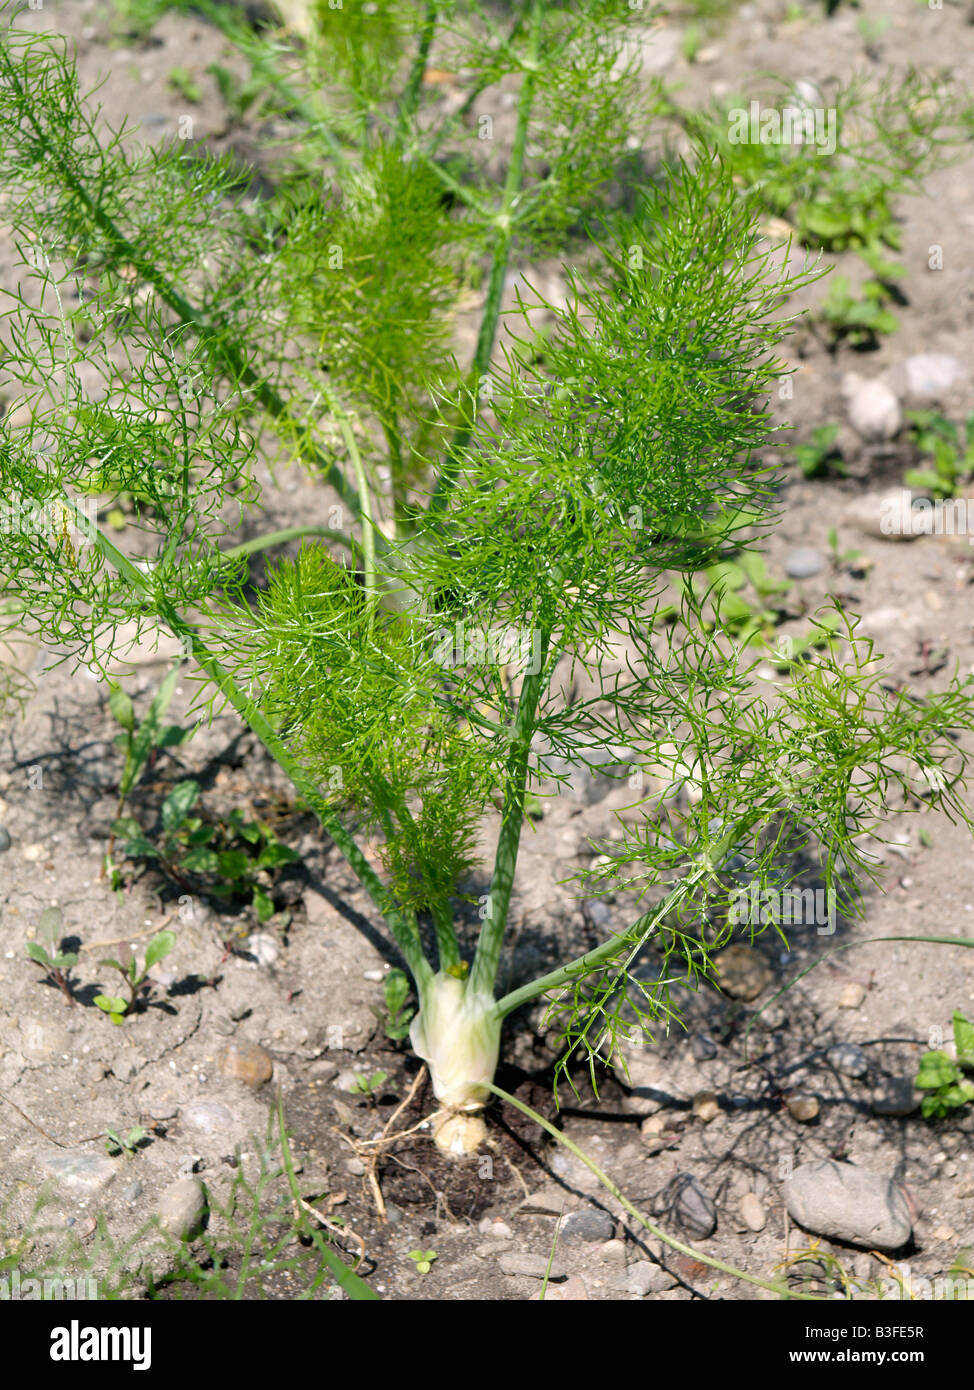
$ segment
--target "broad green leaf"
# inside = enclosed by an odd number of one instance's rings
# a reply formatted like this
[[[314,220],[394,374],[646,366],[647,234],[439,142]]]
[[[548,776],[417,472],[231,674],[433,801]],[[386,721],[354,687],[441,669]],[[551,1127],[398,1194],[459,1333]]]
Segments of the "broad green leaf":
[[[170,931],[163,931],[154,936],[147,945],[145,956],[145,970],[149,970],[172,951],[176,944],[176,934]]]
[[[953,1030],[958,1062],[967,1065],[974,1066],[974,1027],[958,1010],[953,1013]]]
[[[28,956],[37,963],[47,967],[52,967],[53,963],[44,948],[35,942],[27,942],[25,945],[25,950]]]
[[[261,888],[255,886],[253,894],[253,905],[260,922],[267,922],[274,914],[274,904],[270,896]]]
[[[293,862],[299,858],[298,852],[276,840],[268,843],[264,846],[256,860],[257,866],[263,868],[270,868]]]
[[[207,874],[217,872],[219,864],[218,856],[216,852],[202,844],[195,846],[188,851],[181,861],[181,868],[197,874]]]
[[[63,925],[63,915],[59,907],[48,907],[41,912],[37,928],[39,934],[56,946],[61,937]]]
[[[237,850],[219,852],[218,859],[218,871],[224,879],[235,881],[245,877],[250,873],[252,866],[252,861],[245,852]]]
[[[116,1016],[122,1017],[126,1007],[126,1001],[119,997],[100,994],[94,997],[94,1002],[97,1007],[112,1016],[112,1022],[116,1021]]]
[[[112,685],[109,696],[109,703],[112,714],[123,729],[130,733],[134,731],[135,725],[134,707],[131,699],[125,691],[118,685]]]
[[[166,831],[172,831],[180,826],[198,799],[201,791],[198,782],[190,779],[177,784],[171,791],[163,804],[161,813],[163,826]]]

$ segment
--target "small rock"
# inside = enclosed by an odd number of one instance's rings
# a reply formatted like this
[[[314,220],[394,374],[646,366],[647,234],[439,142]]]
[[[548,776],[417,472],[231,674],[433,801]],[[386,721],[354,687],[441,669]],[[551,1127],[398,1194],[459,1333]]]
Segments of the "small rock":
[[[761,1011],[756,1017],[757,1026],[768,1032],[774,1032],[786,1026],[788,1022],[788,1015],[783,1005],[772,1003]]]
[[[788,576],[795,579],[803,579],[813,577],[822,571],[825,566],[825,559],[818,551],[811,548],[797,548],[789,553],[785,560],[785,571]]]
[[[886,383],[878,379],[869,381],[864,380],[854,373],[848,373],[843,385],[843,392],[847,400],[847,412],[850,423],[863,440],[870,442],[887,441],[895,437],[902,425],[902,412],[896,395]]]
[[[332,1081],[339,1074],[339,1069],[336,1064],[325,1058],[321,1058],[313,1062],[309,1068],[309,1075],[324,1082]]]
[[[801,1123],[810,1123],[818,1117],[820,1110],[820,1104],[817,1096],[799,1091],[788,1096],[786,1100],[786,1107],[792,1118]]]
[[[476,1247],[474,1252],[477,1257],[483,1259],[489,1259],[512,1250],[514,1244],[513,1240],[491,1240],[486,1243]]]
[[[569,1214],[564,1219],[560,1227],[561,1237],[569,1241],[573,1240],[593,1243],[611,1241],[615,1231],[615,1221],[607,1212],[591,1209],[583,1209]]]
[[[156,1210],[162,1227],[179,1240],[191,1239],[201,1227],[206,1210],[206,1200],[202,1184],[195,1178],[184,1178],[176,1181],[163,1192]]]
[[[229,1077],[240,1080],[255,1089],[270,1080],[273,1073],[273,1063],[268,1053],[258,1044],[244,1040],[230,1042],[222,1054],[220,1063],[223,1073]]]
[[[490,1238],[499,1240],[508,1239],[513,1236],[513,1231],[505,1222],[486,1217],[479,1224],[478,1229],[480,1233],[486,1235]]]
[[[644,1297],[653,1292],[659,1292],[674,1285],[675,1281],[671,1275],[659,1265],[647,1260],[640,1260],[633,1263],[626,1271],[626,1289],[631,1294]]]
[[[873,538],[890,541],[913,540],[923,533],[923,516],[914,512],[912,505],[912,493],[906,488],[894,488],[885,492],[868,493],[856,499],[844,509],[843,519],[846,524]],[[883,609],[881,613],[892,618],[891,610]]]
[[[758,997],[771,981],[771,973],[759,951],[748,945],[736,944],[728,947],[714,958],[719,985],[725,992],[735,998],[750,1001]]]
[[[363,972],[363,978],[371,982],[382,982],[385,978],[385,973],[381,970],[376,969],[374,970],[367,970]]]
[[[691,1051],[695,1061],[702,1062],[712,1060],[717,1056],[717,1045],[709,1035],[698,1034],[691,1037]]]
[[[749,1192],[742,1197],[740,1204],[740,1215],[746,1226],[751,1230],[757,1232],[763,1230],[767,1219],[763,1206],[755,1193]]]
[[[558,1190],[551,1192],[538,1192],[527,1197],[520,1204],[519,1209],[522,1213],[546,1216],[562,1216],[566,1211],[568,1207],[566,1196]]]
[[[23,847],[21,851],[22,858],[30,862],[37,862],[44,856],[45,852],[44,846],[39,843],[32,843]]]
[[[677,1175],[667,1186],[663,1195],[664,1209],[668,1211],[684,1231],[693,1237],[700,1239],[706,1238],[713,1234],[717,1225],[717,1216],[715,1204],[692,1174],[684,1173]]]
[[[204,1134],[229,1136],[234,1126],[234,1118],[232,1112],[225,1106],[216,1102],[203,1101],[191,1104],[182,1108],[179,1113],[179,1117],[183,1124]]]
[[[842,1074],[855,1078],[863,1077],[868,1070],[868,1060],[862,1049],[853,1043],[842,1043],[834,1046],[828,1050],[827,1057],[829,1064]]]
[[[869,1170],[833,1160],[817,1160],[800,1166],[783,1186],[783,1193],[789,1216],[811,1233],[840,1240],[869,1249],[897,1250],[910,1238],[912,1224],[906,1198],[901,1188],[892,1180]]]
[[[255,958],[259,966],[264,967],[274,966],[280,955],[279,943],[275,937],[268,933],[255,933],[245,938],[244,949]]]
[[[546,1301],[588,1301],[590,1297],[586,1283],[582,1277],[577,1275],[569,1277],[554,1287],[550,1287],[546,1290],[545,1297]]]
[[[11,845],[11,836],[5,827],[0,826],[0,853],[7,851]]]
[[[41,1151],[35,1158],[36,1165],[46,1173],[55,1178],[62,1187],[76,1192],[91,1193],[101,1191],[110,1183],[118,1170],[114,1161],[105,1155],[69,1153],[65,1150]]]
[[[873,1093],[871,1102],[873,1113],[879,1116],[901,1117],[911,1115],[920,1107],[921,1099],[914,1086],[913,1080],[908,1077],[889,1077],[880,1081]]]
[[[616,1239],[609,1239],[600,1245],[596,1253],[598,1259],[603,1263],[624,1268],[626,1263],[626,1251],[624,1242]]]
[[[350,1176],[363,1176],[366,1172],[366,1166],[362,1160],[354,1156],[343,1160],[342,1167]]]
[[[498,1263],[502,1273],[514,1277],[518,1276],[544,1279],[547,1274],[550,1281],[564,1281],[567,1277],[567,1269],[556,1260],[548,1271],[549,1257],[544,1255],[506,1253],[499,1256]]]
[[[136,1180],[126,1186],[122,1193],[122,1199],[129,1204],[136,1202],[143,1192],[143,1186],[140,1181]]]
[[[838,1002],[840,1008],[854,1010],[860,1007],[866,996],[866,990],[864,986],[855,981],[847,983],[841,992]]]
[[[903,398],[908,407],[915,408],[941,403],[953,387],[963,376],[963,367],[956,357],[943,353],[921,353],[913,355],[886,374],[886,380],[891,389]]]
[[[362,1080],[368,1080],[369,1073],[365,1071],[357,1071],[353,1069],[347,1068],[338,1072],[333,1083],[340,1090],[348,1094],[362,1094]]]
[[[693,1113],[705,1123],[709,1123],[716,1119],[721,1113],[719,1101],[713,1092],[703,1091],[695,1095],[692,1102]]]

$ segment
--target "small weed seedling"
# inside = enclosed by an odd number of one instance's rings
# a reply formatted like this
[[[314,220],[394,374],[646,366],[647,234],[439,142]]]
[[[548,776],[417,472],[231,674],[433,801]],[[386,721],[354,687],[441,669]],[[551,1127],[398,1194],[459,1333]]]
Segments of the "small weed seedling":
[[[383,981],[385,1008],[374,1012],[383,1026],[386,1037],[391,1041],[397,1042],[407,1038],[409,1031],[409,1025],[415,1011],[405,1006],[411,987],[408,977],[402,970],[392,969]]]
[[[155,861],[164,873],[182,887],[222,900],[249,899],[260,923],[268,922],[276,910],[273,895],[273,871],[298,859],[297,852],[280,842],[266,825],[245,818],[239,810],[232,811],[225,821],[209,821],[193,813],[200,796],[200,785],[191,779],[178,783],[168,794],[161,808],[161,834],[156,841],[150,840],[134,817],[120,817],[113,825],[113,834],[125,837],[123,850],[131,860]]]
[[[943,1050],[929,1051],[922,1057],[915,1083],[918,1089],[929,1092],[922,1100],[922,1114],[928,1118],[944,1118],[952,1112],[974,1102],[974,1081],[966,1073],[974,1073],[974,1027],[959,1011],[955,1011],[952,1018],[956,1060]]]
[[[373,1105],[377,1102],[380,1091],[388,1079],[388,1073],[382,1070],[376,1070],[367,1076],[363,1074],[357,1078],[356,1082],[351,1088],[351,1093],[367,1097]]]
[[[904,485],[939,500],[954,497],[974,478],[974,412],[965,421],[963,441],[958,426],[937,411],[907,411],[907,419],[910,423],[910,439],[920,454],[928,460],[927,465],[908,470],[904,475]]]
[[[60,909],[51,906],[42,912],[38,923],[37,932],[47,946],[33,940],[25,943],[26,954],[44,969],[48,980],[62,991],[70,1006],[75,1004],[70,982],[70,970],[79,963],[77,953],[60,951],[62,916]]]
[[[795,446],[794,452],[795,459],[804,477],[811,479],[824,476],[830,472],[845,476],[847,471],[842,460],[841,452],[835,448],[835,441],[838,435],[840,427],[837,423],[829,423],[814,428],[810,441]]]
[[[134,1157],[142,1143],[148,1136],[148,1131],[141,1127],[136,1126],[128,1130],[126,1134],[122,1135],[110,1128],[107,1131],[105,1146],[110,1156],[123,1154],[130,1159]]]
[[[118,1025],[136,1008],[140,995],[150,987],[149,970],[172,951],[176,942],[175,933],[164,930],[151,939],[146,948],[143,966],[139,968],[137,957],[133,951],[127,965],[114,958],[102,959],[99,964],[117,970],[121,975],[129,998],[99,994],[93,999],[96,1006],[108,1015],[112,1023]]]
[[[432,1264],[438,1257],[438,1252],[431,1250],[415,1250],[408,1253],[408,1258],[414,1261],[417,1273],[424,1274],[430,1272]]]
[[[863,559],[863,552],[856,550],[841,551],[839,547],[838,530],[833,527],[827,531],[827,542],[829,549],[829,558],[832,569],[836,573],[846,570],[855,577],[863,577],[872,566],[872,561]]]

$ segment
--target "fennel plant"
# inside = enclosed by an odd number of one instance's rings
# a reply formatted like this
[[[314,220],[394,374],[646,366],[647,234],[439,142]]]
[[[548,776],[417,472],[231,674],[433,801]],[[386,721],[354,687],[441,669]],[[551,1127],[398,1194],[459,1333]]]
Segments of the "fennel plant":
[[[315,9],[308,44],[286,55],[204,3],[267,81],[266,100],[300,137],[269,195],[250,195],[239,167],[180,140],[146,151],[100,126],[56,40],[9,30],[0,47],[0,155],[4,212],[25,261],[21,287],[5,290],[2,373],[20,392],[0,426],[0,477],[22,516],[49,520],[4,528],[0,578],[15,621],[94,672],[164,628],[195,664],[200,710],[231,705],[282,767],[362,883],[410,972],[420,1001],[409,1038],[431,1069],[440,1145],[461,1152],[477,1145],[507,1017],[539,1000],[562,1041],[561,1073],[574,1057],[611,1060],[619,1043],[675,1012],[671,989],[708,971],[741,867],[763,889],[793,881],[801,853],[816,853],[826,885],[850,911],[873,868],[867,840],[918,796],[968,820],[960,791],[966,756],[955,735],[974,724],[969,684],[920,699],[887,691],[869,645],[845,617],[829,644],[772,687],[755,680],[757,656],[721,631],[719,589],[701,595],[692,578],[775,522],[775,432],[768,397],[785,369],[775,352],[789,325],[786,297],[817,272],[784,266],[754,229],[754,208],[708,150],[641,175],[631,152],[658,107],[656,89],[642,86],[625,40],[639,12],[605,0],[525,0],[500,31],[489,6],[432,3]],[[616,762],[620,743],[643,783],[641,819],[622,821],[612,857],[579,875],[587,891],[636,889],[642,910],[598,947],[496,997],[527,799],[574,762]],[[285,531],[239,539],[260,514],[262,446],[275,435],[281,458],[301,461],[321,482],[321,514]],[[500,302],[511,267],[555,250],[567,255],[565,300],[544,305],[553,327],[538,339],[523,316],[502,336]],[[476,831],[498,801],[501,813],[476,942],[458,929],[458,906],[477,866]],[[599,672],[619,639],[628,643],[629,669],[587,700],[567,701],[560,672],[575,662]],[[459,365],[448,348],[452,316],[483,273],[482,313],[471,362]],[[486,154],[491,100],[516,88],[512,150],[499,180]],[[477,75],[461,107],[442,105],[424,78],[432,51],[444,67]],[[138,520],[125,545],[84,503],[133,498]],[[647,789],[675,750],[694,797]],[[254,589],[250,557],[291,543]],[[379,836],[382,874],[361,847]],[[650,949],[656,969],[636,971]]]

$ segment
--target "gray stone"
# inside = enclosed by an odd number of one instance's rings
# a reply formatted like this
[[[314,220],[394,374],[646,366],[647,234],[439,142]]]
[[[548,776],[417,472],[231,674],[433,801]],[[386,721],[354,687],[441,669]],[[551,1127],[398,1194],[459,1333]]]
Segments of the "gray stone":
[[[530,1195],[521,1202],[519,1209],[522,1213],[549,1216],[562,1216],[568,1208],[567,1197],[560,1190],[551,1192],[540,1192]]]
[[[677,1175],[668,1185],[663,1194],[664,1207],[687,1234],[699,1239],[707,1238],[716,1230],[717,1216],[715,1204],[692,1174],[683,1173]]]
[[[253,933],[245,939],[244,949],[255,958],[258,964],[263,967],[273,966],[279,958],[280,950],[277,939],[271,933]]]
[[[951,354],[941,353],[921,353],[910,356],[886,374],[886,380],[891,389],[904,399],[907,406],[916,408],[941,403],[963,376],[964,370],[959,360]]]
[[[746,1192],[741,1200],[740,1207],[741,1217],[747,1227],[754,1232],[759,1232],[764,1229],[767,1219],[766,1214],[760,1200],[754,1192]]]
[[[847,399],[847,412],[850,423],[863,440],[870,442],[888,441],[895,437],[902,425],[902,412],[896,395],[886,383],[878,379],[870,381],[863,380],[854,373],[849,373],[843,385],[843,392]]]
[[[7,851],[11,845],[11,836],[5,827],[0,826],[0,853]]]
[[[505,1253],[499,1256],[498,1263],[502,1273],[511,1277],[519,1276],[535,1278],[541,1280],[547,1275],[550,1281],[561,1281],[567,1278],[567,1269],[555,1260],[548,1271],[549,1257],[544,1255]]]
[[[591,1208],[570,1213],[561,1224],[560,1232],[562,1239],[595,1243],[608,1241],[613,1238],[615,1231],[615,1221],[608,1213]]]
[[[691,1051],[695,1060],[701,1062],[713,1060],[717,1055],[717,1045],[709,1035],[698,1034],[691,1037]]]
[[[221,1135],[228,1138],[234,1126],[234,1118],[232,1112],[225,1106],[217,1102],[203,1101],[184,1106],[179,1113],[179,1117],[183,1124],[206,1135]]]
[[[803,547],[790,551],[785,560],[785,571],[788,576],[795,579],[803,579],[812,577],[820,573],[824,569],[825,560],[821,553],[811,548]]]
[[[830,1048],[827,1053],[827,1058],[831,1066],[841,1073],[854,1078],[859,1078],[865,1075],[868,1070],[868,1059],[862,1049],[853,1043],[841,1043]]]
[[[201,1228],[206,1210],[206,1199],[202,1184],[195,1178],[182,1178],[171,1184],[161,1195],[156,1211],[162,1228],[180,1240],[190,1239]]]
[[[894,1181],[872,1171],[832,1160],[816,1160],[800,1166],[783,1186],[783,1194],[789,1216],[809,1232],[870,1249],[895,1250],[905,1244],[911,1235],[912,1222],[904,1193]]]
[[[653,1292],[659,1292],[664,1289],[672,1287],[675,1281],[671,1275],[659,1265],[647,1260],[640,1260],[633,1263],[626,1271],[626,1288],[628,1293],[644,1297]]]
[[[920,1108],[921,1100],[911,1077],[888,1077],[879,1082],[874,1090],[871,1102],[873,1113],[879,1116],[900,1117],[915,1113]]]
[[[35,1162],[44,1172],[55,1178],[61,1187],[80,1193],[93,1193],[103,1190],[111,1181],[118,1170],[116,1164],[105,1155],[73,1153],[69,1151],[51,1150],[38,1153]]]

